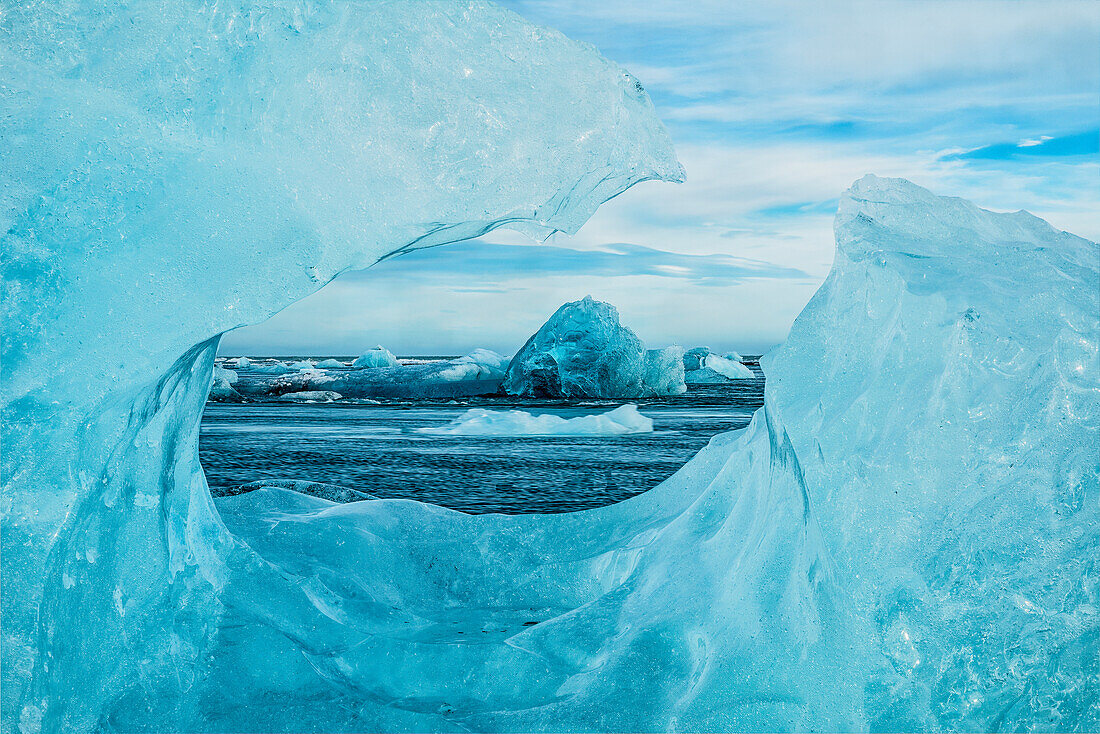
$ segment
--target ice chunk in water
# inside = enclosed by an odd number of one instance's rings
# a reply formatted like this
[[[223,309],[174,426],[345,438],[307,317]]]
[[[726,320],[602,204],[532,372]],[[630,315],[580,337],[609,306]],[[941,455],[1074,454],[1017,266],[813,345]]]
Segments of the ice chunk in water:
[[[266,365],[254,368],[255,371],[262,374],[277,375],[287,374],[293,371],[286,365],[280,362],[275,363],[270,365]]]
[[[647,350],[642,379],[642,384],[654,395],[676,395],[685,393],[687,389],[685,382],[684,357],[684,349],[679,346],[671,346],[663,349],[655,349]]]
[[[706,356],[704,363],[704,368],[712,371],[729,379],[755,378],[755,374],[747,367],[738,361],[734,361],[716,354],[710,354]]]
[[[305,391],[282,394],[274,397],[274,400],[282,402],[330,402],[341,399],[343,396],[337,392],[326,390],[320,390],[318,391]]]
[[[234,360],[229,360],[239,369],[243,369],[251,367],[251,361],[248,357],[244,356],[240,356]]]
[[[209,394],[209,399],[216,401],[227,402],[238,402],[241,398],[240,394],[232,386],[238,382],[238,376],[236,372],[214,365],[212,372],[212,381]]]
[[[352,367],[357,369],[380,368],[397,367],[399,363],[395,356],[385,348],[380,345],[372,349],[366,351],[352,362]]]
[[[326,369],[343,368],[347,366],[345,363],[335,359],[330,358],[322,360],[314,366],[318,369]]]
[[[657,394],[678,394],[683,391],[682,383],[675,380],[675,373],[659,358],[648,355],[642,342],[630,329],[620,324],[618,312],[611,304],[597,301],[589,296],[579,301],[568,303],[559,308],[512,359],[505,376],[503,388],[510,395],[537,397],[592,397],[605,398],[650,396]],[[656,379],[656,384],[647,384],[646,377]]]
[[[709,347],[701,346],[684,351],[683,363],[685,370],[689,372],[702,369],[704,365],[703,363],[705,359],[711,352]]]
[[[553,414],[534,415],[520,410],[496,411],[478,408],[470,409],[447,425],[415,429],[420,433],[446,435],[503,436],[543,436],[616,435],[653,432],[653,420],[639,413],[636,405],[627,404],[603,414],[580,416],[567,419]]]

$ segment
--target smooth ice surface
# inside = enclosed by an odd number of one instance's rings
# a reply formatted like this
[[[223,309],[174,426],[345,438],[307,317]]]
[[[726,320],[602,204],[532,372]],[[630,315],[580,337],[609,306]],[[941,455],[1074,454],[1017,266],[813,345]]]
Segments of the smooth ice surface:
[[[734,379],[755,378],[755,374],[747,367],[741,363],[716,354],[708,354],[704,361],[704,368],[715,372],[729,379]]]
[[[504,378],[503,389],[508,394],[527,397],[606,398],[625,398],[682,393],[686,389],[675,368],[662,352],[647,352],[641,340],[628,328],[622,325],[615,307],[587,296],[582,300],[568,303],[559,308],[511,360]]]
[[[352,367],[356,369],[381,368],[397,367],[399,363],[395,356],[388,350],[380,345],[372,349],[366,351],[352,362]]]
[[[544,435],[548,436],[617,435],[653,432],[653,420],[639,413],[636,405],[626,404],[606,413],[576,417],[567,419],[551,414],[534,415],[520,410],[495,411],[477,408],[467,411],[447,425],[415,429],[420,433],[444,435],[499,436],[521,436]]]
[[[327,605],[319,581],[292,582],[228,531],[215,509],[196,458],[197,432],[220,332],[260,321],[316,290],[339,273],[408,251],[469,238],[504,225],[538,235],[576,230],[599,204],[641,180],[683,178],[668,138],[639,82],[592,49],[491,5],[458,2],[300,3],[72,0],[7,8],[0,24],[0,220],[3,255],[2,617],[0,712],[4,726],[34,731],[140,730],[173,731],[350,728],[332,680],[311,672],[302,650],[335,662],[325,638],[337,620],[297,627],[294,616]],[[218,651],[244,654],[237,665]]]
[[[335,359],[330,358],[319,361],[315,366],[318,369],[334,369],[343,368],[347,366],[345,363]]]

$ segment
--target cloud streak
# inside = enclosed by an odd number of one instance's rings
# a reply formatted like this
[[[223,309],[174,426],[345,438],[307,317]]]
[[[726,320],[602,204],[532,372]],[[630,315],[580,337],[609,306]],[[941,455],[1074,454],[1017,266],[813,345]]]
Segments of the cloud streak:
[[[594,249],[582,250],[550,245],[534,246],[489,243],[483,240],[473,240],[441,247],[414,251],[385,261],[370,269],[344,275],[346,281],[375,282],[380,279],[432,278],[439,282],[454,282],[458,291],[482,290],[504,281],[536,275],[543,277],[579,276],[611,278],[637,276],[651,276],[685,281],[698,286],[726,286],[752,279],[785,279],[810,280],[812,276],[800,269],[726,254],[684,254],[628,243],[603,244]]]

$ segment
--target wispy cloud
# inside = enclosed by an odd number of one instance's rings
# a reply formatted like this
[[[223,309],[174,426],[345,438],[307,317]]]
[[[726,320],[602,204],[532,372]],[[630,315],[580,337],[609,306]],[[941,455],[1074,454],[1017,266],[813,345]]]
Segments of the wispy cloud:
[[[441,283],[457,283],[456,292],[471,292],[476,285],[481,293],[492,284],[538,274],[542,277],[578,276],[611,278],[637,276],[653,276],[687,281],[697,286],[726,286],[752,279],[811,279],[810,275],[800,269],[726,254],[683,254],[627,243],[600,244],[596,249],[582,250],[550,245],[538,246],[488,243],[482,240],[472,240],[439,248],[414,251],[386,261],[368,270],[346,275],[348,281],[376,282],[381,278],[432,278]]]
[[[1060,136],[1045,136],[1013,142],[1005,142],[982,146],[968,151],[945,155],[943,160],[981,160],[1000,161],[1018,159],[1023,160],[1039,158],[1070,158],[1100,155],[1100,129]]]

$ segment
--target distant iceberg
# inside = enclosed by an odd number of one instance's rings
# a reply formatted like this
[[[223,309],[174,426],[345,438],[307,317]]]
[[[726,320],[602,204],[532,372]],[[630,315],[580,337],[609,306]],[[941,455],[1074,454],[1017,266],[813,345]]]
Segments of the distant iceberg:
[[[606,413],[582,416],[566,419],[556,415],[548,414],[534,415],[520,410],[494,411],[477,408],[469,410],[445,426],[417,428],[417,432],[428,434],[476,436],[560,436],[605,435],[609,436],[653,432],[653,420],[639,413],[636,405],[627,404]]]
[[[468,355],[454,359],[391,367],[376,367],[328,372],[317,370],[289,374],[258,387],[266,394],[278,395],[306,391],[335,391],[346,398],[431,399],[491,395],[498,393],[504,375],[503,366],[505,358],[491,350],[479,349]]]
[[[237,402],[241,401],[241,396],[233,386],[239,382],[238,374],[233,371],[214,364],[212,372],[212,379],[209,394],[209,399],[216,402]]]
[[[280,362],[276,362],[270,365],[265,365],[253,368],[254,371],[261,374],[276,375],[286,374],[294,371],[286,365]]]
[[[613,306],[588,296],[581,300],[561,306],[510,361],[502,387],[507,394],[518,396],[552,398],[632,398],[683,393],[686,389],[682,378],[683,368],[670,363],[660,351],[649,352],[635,333],[620,323],[618,311]]]
[[[313,391],[305,391],[281,394],[271,399],[282,402],[331,402],[341,399],[343,396],[339,393],[329,390],[317,390]]]
[[[731,352],[724,356],[713,353],[708,347],[703,346],[690,349],[684,353],[685,383],[690,384],[714,384],[726,382],[730,380],[756,378],[755,373],[741,362],[741,356],[735,352]]]
[[[396,367],[400,364],[397,359],[390,351],[380,345],[372,349],[366,351],[353,361],[351,366],[356,369],[385,368]]]
[[[347,366],[345,363],[335,359],[329,358],[320,361],[315,365],[316,369],[339,369]]]

